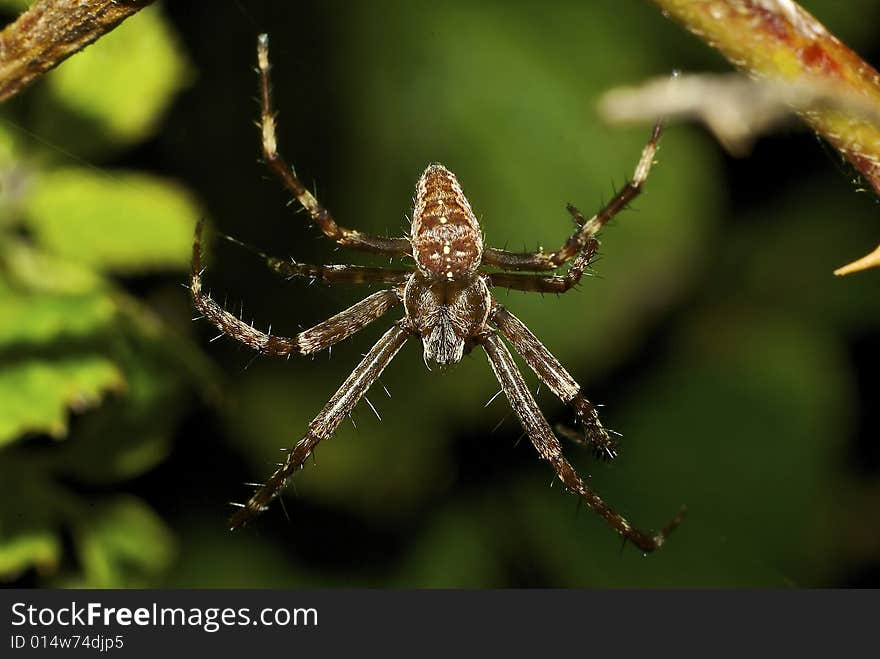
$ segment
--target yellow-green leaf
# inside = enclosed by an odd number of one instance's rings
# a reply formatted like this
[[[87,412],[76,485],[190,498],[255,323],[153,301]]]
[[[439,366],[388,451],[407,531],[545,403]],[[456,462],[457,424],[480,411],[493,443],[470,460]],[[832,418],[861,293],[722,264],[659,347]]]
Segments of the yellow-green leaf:
[[[159,7],[148,7],[130,18],[91,46],[72,57],[46,76],[46,83],[54,97],[81,115],[102,125],[115,139],[133,142],[141,140],[155,129],[157,121],[174,96],[186,83],[189,67],[181,46],[162,17]]]
[[[99,274],[77,262],[58,258],[37,249],[24,240],[9,240],[4,246],[2,257],[5,273],[9,279],[15,282],[16,286],[35,292],[74,294],[83,294],[92,292],[106,287],[103,279]]]
[[[0,540],[0,575],[15,575],[32,566],[42,573],[50,572],[57,566],[61,550],[61,543],[55,534],[45,530],[30,530],[32,531]]]
[[[169,530],[158,516],[140,500],[126,496],[99,506],[92,510],[75,533],[75,540],[84,570],[87,585],[91,587],[119,587],[144,585],[149,582],[148,578],[164,570],[172,559],[174,547],[173,538]]]
[[[55,253],[102,269],[125,273],[135,273],[159,269],[182,268],[188,263],[192,239],[192,228],[199,214],[195,200],[187,191],[173,182],[142,174],[118,173],[111,176],[82,169],[62,169],[42,175],[35,181],[25,209],[27,222],[41,243]]]
[[[108,325],[114,317],[115,311],[114,304],[108,296],[99,294],[67,295],[32,295],[15,293],[0,287],[0,304],[3,310],[0,316],[0,351],[25,346],[42,346],[58,339],[78,339],[92,335]]]
[[[59,438],[66,434],[68,425],[68,410],[79,412],[97,405],[107,391],[121,391],[125,386],[125,379],[115,364],[103,356],[90,356],[68,357],[52,360],[31,360],[21,363],[5,365],[0,369],[0,447],[24,433],[46,433]]]

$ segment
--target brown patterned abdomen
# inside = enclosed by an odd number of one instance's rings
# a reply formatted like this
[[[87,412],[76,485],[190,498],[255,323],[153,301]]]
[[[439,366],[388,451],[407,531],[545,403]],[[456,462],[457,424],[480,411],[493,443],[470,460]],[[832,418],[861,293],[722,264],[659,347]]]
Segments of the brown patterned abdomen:
[[[427,274],[451,280],[474,272],[480,264],[483,250],[481,230],[468,201],[454,174],[441,165],[433,164],[428,166],[418,181],[415,198],[411,232],[413,255],[419,267]]]

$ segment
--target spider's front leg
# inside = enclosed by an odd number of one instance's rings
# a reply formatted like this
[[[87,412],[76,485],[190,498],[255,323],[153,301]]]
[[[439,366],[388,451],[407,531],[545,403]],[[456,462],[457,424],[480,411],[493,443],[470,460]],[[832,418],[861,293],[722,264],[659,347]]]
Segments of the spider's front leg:
[[[287,481],[304,463],[321,441],[330,437],[381,374],[409,337],[410,332],[404,321],[400,321],[384,334],[353,371],[311,423],[305,435],[288,453],[286,459],[272,475],[230,519],[230,529],[240,528],[262,512],[279,493]]]
[[[254,254],[264,261],[267,267],[273,272],[288,279],[306,279],[310,281],[322,281],[328,284],[368,284],[375,283],[403,285],[413,271],[413,267],[376,267],[342,264],[317,265],[302,263],[269,255],[255,247],[226,234],[219,234],[226,240]]]
[[[319,280],[329,284],[367,284],[376,283],[396,285],[404,285],[414,270],[409,268],[375,267],[344,264],[312,265],[271,257],[267,261],[268,268],[288,279],[303,278],[315,281]]]
[[[549,462],[567,489],[581,498],[589,508],[605,519],[612,528],[644,552],[650,552],[660,548],[670,533],[682,522],[684,509],[658,533],[646,533],[632,526],[628,520],[615,511],[587,486],[563,455],[559,441],[553,433],[531,394],[510,353],[499,336],[491,332],[482,338],[482,344],[487,354],[493,371],[523,427],[530,438],[540,457]]]
[[[616,440],[610,435],[601,422],[596,408],[583,394],[580,386],[559,361],[541,342],[522,321],[501,305],[495,304],[490,317],[491,321],[512,344],[518,353],[542,382],[564,403],[571,406],[583,428],[585,443],[590,446],[598,457],[611,460],[617,457],[618,447]]]
[[[277,151],[276,124],[271,101],[270,68],[268,53],[268,35],[262,33],[258,38],[258,68],[260,79],[260,96],[261,112],[260,123],[263,157],[268,168],[307,211],[324,235],[342,245],[353,248],[396,256],[411,255],[412,247],[408,238],[400,237],[393,238],[374,236],[340,226],[336,222],[329,211],[308,191],[285,160]]]
[[[262,332],[226,310],[202,290],[201,248],[202,220],[197,223],[194,238],[190,290],[195,305],[203,315],[225,335],[265,355],[276,356],[313,354],[345,339],[364,328],[402,301],[395,290],[381,290],[328,319],[292,337],[277,336]]]
[[[590,264],[598,248],[599,244],[596,239],[591,239],[572,261],[568,269],[564,275],[548,275],[499,272],[487,273],[491,287],[498,287],[527,292],[552,293],[560,294],[568,291],[580,282],[585,270]],[[571,207],[574,212],[580,213]]]
[[[643,150],[632,179],[594,216],[587,220],[571,204],[567,207],[579,227],[558,250],[548,253],[542,251],[517,253],[488,247],[483,254],[483,264],[507,270],[543,271],[554,270],[579,254],[589,252],[591,257],[598,246],[596,237],[602,227],[629,204],[640,192],[653,164],[662,130],[662,123],[657,123],[654,127],[650,138]],[[498,285],[523,290],[545,290],[549,292],[563,292],[571,288],[580,278],[588,262],[580,263],[580,268],[571,273],[570,282],[564,278],[526,277],[519,279],[511,276],[502,283],[500,277]],[[544,285],[559,288],[563,290],[547,290],[540,287]]]

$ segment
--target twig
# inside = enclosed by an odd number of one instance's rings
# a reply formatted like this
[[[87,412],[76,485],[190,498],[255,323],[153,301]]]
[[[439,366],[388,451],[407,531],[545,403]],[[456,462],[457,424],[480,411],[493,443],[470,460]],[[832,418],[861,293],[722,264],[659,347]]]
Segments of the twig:
[[[701,120],[732,155],[739,156],[747,155],[755,138],[777,126],[793,113],[834,110],[867,120],[880,128],[880,105],[867,102],[864,97],[827,80],[805,76],[795,81],[752,79],[738,73],[724,74],[696,74],[669,76],[653,79],[634,87],[615,88],[603,95],[599,102],[599,111],[605,120],[613,122],[656,121],[680,118]]]
[[[125,19],[153,2],[153,0],[39,0],[0,33],[0,103],[15,95],[40,76],[114,28]]]
[[[720,52],[737,67],[754,77],[794,81],[806,74],[835,84],[862,98],[866,102],[880,107],[880,74],[827,30],[822,24],[792,0],[651,0],[665,13]],[[880,196],[880,127],[865,119],[834,108],[801,111],[800,116],[847,159]],[[851,271],[847,266],[837,272]]]
[[[880,267],[880,245],[873,252],[834,271],[835,276],[845,275],[875,267]]]

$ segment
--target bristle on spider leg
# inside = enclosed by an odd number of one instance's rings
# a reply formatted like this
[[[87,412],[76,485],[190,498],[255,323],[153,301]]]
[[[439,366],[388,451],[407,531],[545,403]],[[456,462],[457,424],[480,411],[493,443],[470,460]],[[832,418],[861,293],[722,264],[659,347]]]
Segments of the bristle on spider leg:
[[[382,419],[375,407],[369,399],[368,397],[364,396],[363,398],[367,404],[376,416],[379,421],[382,421]]]
[[[282,509],[284,515],[288,523],[290,523],[291,519],[289,515],[284,501],[284,497],[280,495],[276,497],[279,502]]]
[[[503,393],[503,389],[502,389],[497,392],[484,404],[484,408],[488,407],[489,405]]]
[[[501,417],[501,418],[492,429],[491,431],[490,429],[490,434],[494,434],[502,425],[505,422],[509,415],[505,415]]]

